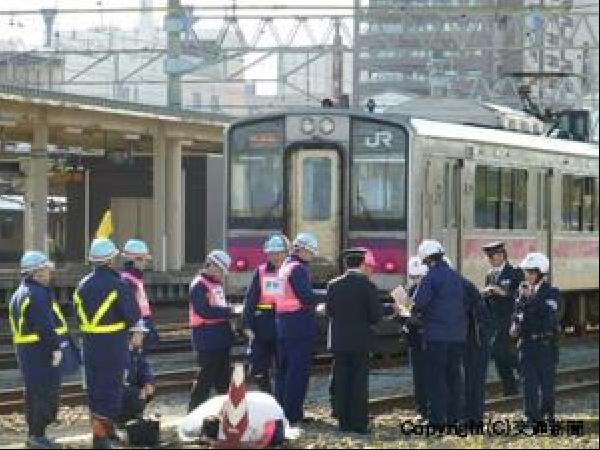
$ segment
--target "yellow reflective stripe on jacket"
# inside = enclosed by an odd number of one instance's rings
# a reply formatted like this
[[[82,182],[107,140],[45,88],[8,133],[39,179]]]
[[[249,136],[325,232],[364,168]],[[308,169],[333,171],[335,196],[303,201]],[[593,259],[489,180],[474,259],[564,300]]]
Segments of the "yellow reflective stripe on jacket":
[[[15,321],[12,303],[9,308],[9,319],[11,328],[13,335],[13,344],[30,344],[39,342],[40,338],[38,333],[23,334],[23,329],[26,313],[31,301],[30,297],[26,297],[21,304],[20,313],[18,324]],[[68,326],[63,314],[58,303],[56,302],[52,302],[52,310],[60,322],[60,326],[54,329],[55,333],[60,336],[68,333]]]
[[[53,302],[52,305],[52,309],[54,313],[60,322],[61,323],[59,327],[55,328],[55,333],[60,336],[68,333],[68,326],[66,320],[63,315],[59,305],[57,302]]]
[[[90,321],[83,306],[83,302],[78,292],[76,290],[73,295],[73,299],[76,306],[81,325],[80,326],[81,331],[85,333],[96,334],[105,334],[118,332],[127,328],[127,324],[123,321],[112,324],[100,325],[98,324],[113,304],[118,298],[118,294],[116,290],[109,293],[109,294],[104,300]]]
[[[23,329],[25,318],[25,314],[30,304],[30,297],[26,297],[21,304],[20,309],[20,315],[18,325],[15,321],[13,307],[12,302],[9,308],[9,319],[11,328],[13,335],[13,344],[30,344],[39,342],[40,339],[38,333],[23,334]]]

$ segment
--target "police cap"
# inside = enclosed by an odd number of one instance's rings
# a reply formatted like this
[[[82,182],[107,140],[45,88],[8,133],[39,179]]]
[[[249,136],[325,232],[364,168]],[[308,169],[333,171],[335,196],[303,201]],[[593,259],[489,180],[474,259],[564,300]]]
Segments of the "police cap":
[[[347,260],[352,259],[356,260],[360,259],[363,262],[368,266],[375,267],[376,263],[373,253],[367,248],[361,247],[356,247],[347,249],[343,252],[344,258]]]
[[[505,243],[500,241],[495,241],[497,242],[492,242],[487,244],[482,247],[482,249],[488,256],[491,255],[498,253],[504,252],[506,251],[505,247]]]

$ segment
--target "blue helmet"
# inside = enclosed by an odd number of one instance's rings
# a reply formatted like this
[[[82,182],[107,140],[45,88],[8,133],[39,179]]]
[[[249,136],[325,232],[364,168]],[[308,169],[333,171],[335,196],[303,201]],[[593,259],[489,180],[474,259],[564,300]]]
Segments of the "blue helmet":
[[[137,239],[129,239],[125,244],[123,248],[123,253],[125,257],[130,259],[141,258],[151,258],[148,246],[144,241]]]
[[[289,248],[289,240],[283,235],[279,234],[275,234],[268,239],[264,244],[263,249],[264,253],[268,254],[271,253],[278,253],[287,252]]]
[[[100,263],[107,262],[112,259],[119,255],[119,251],[115,245],[110,239],[106,238],[98,238],[94,239],[90,247],[89,260],[92,262]]]
[[[314,234],[310,233],[302,232],[297,235],[293,242],[293,248],[302,248],[310,251],[313,255],[318,256],[319,252],[319,244],[318,240]]]
[[[24,253],[20,261],[20,265],[21,273],[30,273],[33,271],[44,268],[49,268],[53,269],[54,265],[43,252],[34,250],[32,251],[28,251]]]

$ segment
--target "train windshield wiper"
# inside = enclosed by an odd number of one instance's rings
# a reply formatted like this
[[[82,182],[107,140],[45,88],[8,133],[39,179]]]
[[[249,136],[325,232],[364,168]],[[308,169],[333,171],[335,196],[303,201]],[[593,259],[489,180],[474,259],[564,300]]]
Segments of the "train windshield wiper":
[[[373,211],[367,206],[363,196],[359,195],[357,197],[357,202],[361,209],[361,216],[365,218],[370,225],[374,227],[377,227],[377,222],[374,218],[373,215]]]
[[[264,227],[264,226],[269,219],[273,218],[273,212],[276,208],[280,206],[282,202],[282,198],[281,194],[278,194],[277,198],[266,210],[266,212],[256,217],[259,221],[259,225],[260,227]]]

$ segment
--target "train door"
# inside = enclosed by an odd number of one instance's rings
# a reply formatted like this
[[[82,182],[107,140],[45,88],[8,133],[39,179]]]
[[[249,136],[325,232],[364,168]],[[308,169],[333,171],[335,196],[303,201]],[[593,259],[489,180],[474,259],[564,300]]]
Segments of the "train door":
[[[431,159],[427,164],[426,184],[427,192],[425,197],[426,203],[423,207],[428,210],[429,224],[429,238],[438,239],[443,245],[446,250],[446,254],[456,269],[460,271],[461,267],[462,233],[462,207],[461,203],[462,181],[462,170],[463,164],[462,160],[438,159]]]
[[[302,149],[294,152],[290,155],[288,214],[290,236],[294,236],[300,232],[310,232],[316,235],[320,244],[320,257],[335,265],[338,261],[341,242],[340,172],[340,157],[336,150]]]

